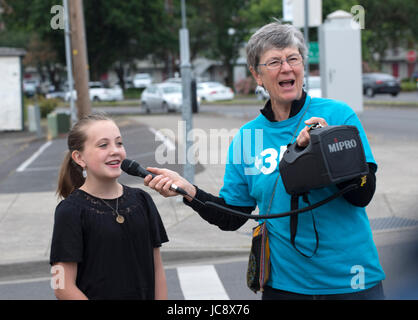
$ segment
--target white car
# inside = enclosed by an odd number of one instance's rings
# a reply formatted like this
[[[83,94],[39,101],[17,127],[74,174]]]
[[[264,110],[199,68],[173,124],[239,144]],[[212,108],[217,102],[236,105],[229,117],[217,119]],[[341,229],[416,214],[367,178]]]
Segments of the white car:
[[[147,73],[137,73],[139,74],[135,74],[132,80],[133,86],[136,88],[145,88],[152,83],[152,77]]]
[[[89,96],[91,101],[120,101],[124,99],[123,90],[119,86],[115,86],[110,88],[105,87],[101,82],[89,82]],[[70,101],[70,92],[66,92],[65,97],[65,101]],[[77,94],[75,90],[73,90],[73,96],[75,101],[77,98]]]
[[[153,110],[159,110],[163,112],[174,111],[180,111],[182,104],[182,87],[180,84],[167,82],[166,83],[152,84],[147,87],[141,94],[141,105],[145,112],[149,113]]]
[[[321,78],[318,76],[310,76],[309,79],[309,87],[308,94],[312,97],[317,97],[321,98],[322,97],[321,84]]]
[[[269,94],[266,89],[262,86],[257,86],[255,90],[255,94],[256,94],[258,100],[265,100],[270,98]]]
[[[45,96],[46,99],[58,99],[65,100],[66,96],[66,92],[62,91],[54,91],[47,93]]]
[[[28,97],[35,95],[39,82],[35,80],[25,80],[27,79],[23,80],[23,91]]]
[[[322,97],[321,84],[321,78],[318,76],[310,76],[309,79],[309,87],[308,94],[312,97]],[[269,99],[269,93],[261,86],[257,86],[255,90],[255,93],[258,99],[261,100]]]
[[[218,82],[201,82],[197,84],[197,93],[198,97],[202,100],[210,101],[229,100],[234,99],[234,93],[232,89]]]

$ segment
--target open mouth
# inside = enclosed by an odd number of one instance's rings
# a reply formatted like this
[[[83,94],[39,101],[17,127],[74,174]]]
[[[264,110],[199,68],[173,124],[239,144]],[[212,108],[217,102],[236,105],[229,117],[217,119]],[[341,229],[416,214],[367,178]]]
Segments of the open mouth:
[[[289,88],[293,86],[295,82],[295,80],[285,80],[280,82],[279,81],[279,85],[282,87],[286,87]]]
[[[105,163],[105,164],[112,167],[119,167],[120,163],[120,160],[113,160],[111,161]]]

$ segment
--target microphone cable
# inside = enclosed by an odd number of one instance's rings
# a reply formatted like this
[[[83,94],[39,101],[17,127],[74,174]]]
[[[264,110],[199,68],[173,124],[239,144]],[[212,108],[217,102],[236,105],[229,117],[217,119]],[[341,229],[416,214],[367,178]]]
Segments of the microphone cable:
[[[358,184],[351,184],[328,197],[310,206],[298,209],[291,210],[287,212],[274,214],[262,215],[253,215],[229,208],[211,201],[203,202],[195,197],[193,197],[184,190],[173,183],[170,187],[171,190],[181,195],[186,196],[206,207],[212,208],[228,214],[255,220],[277,218],[289,216],[312,210],[329,202],[348,192],[360,187]],[[137,176],[144,178],[148,175],[152,175],[153,179],[156,175],[144,169],[134,160],[124,159],[122,162],[121,169],[130,175]],[[273,198],[274,192],[270,200],[269,211]],[[301,196],[306,193],[294,194],[297,196]],[[274,189],[275,190],[279,176],[278,175]]]
[[[289,216],[301,213],[312,210],[325,204],[331,201],[348,192],[359,188],[359,184],[351,184],[340,190],[328,197],[314,204],[307,207],[302,208],[288,211],[288,212],[274,214],[264,215],[255,215],[244,213],[240,211],[232,209],[216,203],[212,201],[203,202],[195,197],[190,196],[186,191],[188,197],[202,205],[206,207],[213,208],[228,214],[255,220],[277,218]]]

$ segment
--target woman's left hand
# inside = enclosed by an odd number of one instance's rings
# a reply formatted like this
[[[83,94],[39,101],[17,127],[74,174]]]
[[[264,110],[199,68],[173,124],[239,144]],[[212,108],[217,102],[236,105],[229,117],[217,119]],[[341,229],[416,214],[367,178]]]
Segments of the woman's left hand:
[[[312,117],[304,122],[307,126],[300,132],[296,140],[298,146],[301,147],[305,147],[309,144],[310,138],[309,130],[311,125],[315,124],[316,123],[320,123],[323,127],[328,126],[327,122],[322,118],[316,117]]]

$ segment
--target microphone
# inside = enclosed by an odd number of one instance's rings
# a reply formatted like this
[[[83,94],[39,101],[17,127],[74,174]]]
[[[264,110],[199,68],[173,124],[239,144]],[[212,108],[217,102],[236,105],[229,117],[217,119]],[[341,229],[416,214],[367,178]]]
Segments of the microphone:
[[[144,179],[147,175],[151,175],[155,179],[156,175],[148,171],[142,167],[141,167],[139,163],[134,160],[127,159],[123,159],[121,166],[121,169],[128,174],[134,176],[138,176]],[[187,196],[188,194],[187,192],[173,183],[170,187],[170,190],[174,191],[180,194]]]

